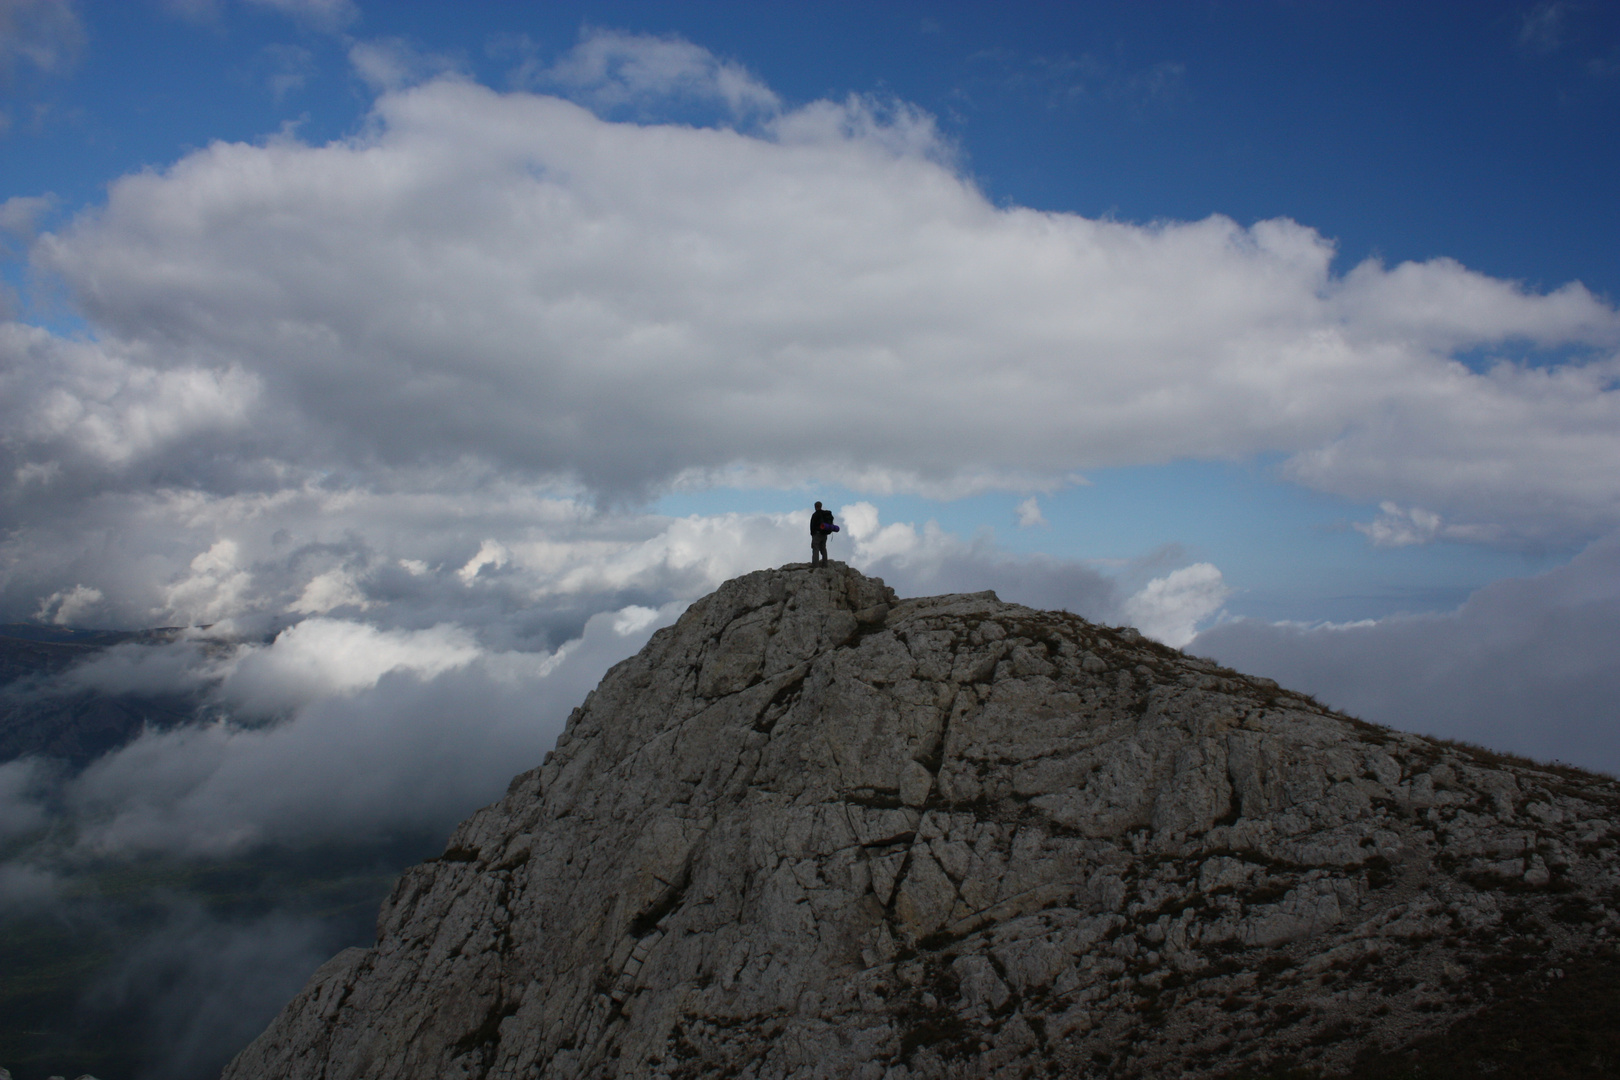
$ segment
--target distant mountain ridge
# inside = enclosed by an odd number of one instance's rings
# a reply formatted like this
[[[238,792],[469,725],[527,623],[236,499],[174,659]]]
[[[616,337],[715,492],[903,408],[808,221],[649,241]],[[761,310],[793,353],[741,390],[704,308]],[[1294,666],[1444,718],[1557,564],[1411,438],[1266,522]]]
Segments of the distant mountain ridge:
[[[0,763],[34,755],[65,761],[76,770],[136,737],[149,726],[168,727],[193,719],[202,701],[190,695],[107,694],[92,690],[64,693],[38,694],[39,685],[113,646],[127,644],[155,645],[175,640],[185,628],[168,627],[134,631],[97,630],[0,623]]]
[[[226,1079],[855,1077],[873,1080],[1009,1077],[1613,1075],[1620,1062],[1620,782],[1383,729],[1328,711],[1310,699],[1077,616],[1002,603],[990,593],[901,600],[881,582],[839,566],[761,571],[726,583],[610,672],[571,718],[553,753],[457,830],[442,856],[406,871],[379,916],[377,946],[339,953],[225,1073]]]
[[[172,640],[187,629],[186,627],[161,627],[130,631],[72,627],[26,623],[0,624],[0,639],[58,644],[104,647],[133,641],[150,643]]]

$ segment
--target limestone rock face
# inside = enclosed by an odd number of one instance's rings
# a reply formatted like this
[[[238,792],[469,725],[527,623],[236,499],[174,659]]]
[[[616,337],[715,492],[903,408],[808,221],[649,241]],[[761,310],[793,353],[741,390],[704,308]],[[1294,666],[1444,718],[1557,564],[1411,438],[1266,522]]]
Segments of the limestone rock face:
[[[406,872],[380,914],[376,947],[337,955],[226,1072],[227,1079],[738,1077],[1200,1076],[1281,1061],[1338,1069],[1369,1048],[1401,1046],[1480,1008],[1492,990],[1476,963],[1514,950],[1530,964],[1600,948],[1617,929],[1616,783],[1575,770],[1545,768],[1363,724],[1275,686],[1071,615],[1001,603],[992,593],[900,600],[884,584],[839,566],[757,572],[727,583],[611,672],[573,715],[546,763],[515,778],[506,797],[460,825],[443,856]]]

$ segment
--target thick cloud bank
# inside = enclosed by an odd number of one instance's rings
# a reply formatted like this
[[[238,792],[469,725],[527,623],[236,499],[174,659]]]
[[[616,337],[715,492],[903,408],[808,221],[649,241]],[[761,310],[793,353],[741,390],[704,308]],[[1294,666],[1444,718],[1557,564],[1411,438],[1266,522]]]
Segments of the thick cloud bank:
[[[1220,624],[1196,636],[1187,649],[1311,693],[1336,708],[1405,730],[1462,739],[1543,759],[1558,759],[1620,775],[1620,537],[1610,537],[1591,546],[1567,566],[1530,579],[1500,581],[1479,590],[1454,613],[1398,617],[1351,625],[1311,627],[1240,620]]]
[[[611,664],[639,648],[656,628],[673,620],[685,605],[673,603],[662,610],[634,607],[592,616],[580,637],[549,653],[487,651],[464,629],[442,625],[418,631],[383,631],[355,621],[313,617],[284,630],[270,643],[198,648],[194,642],[114,648],[34,692],[104,691],[189,692],[208,700],[212,723],[150,731],[53,785],[39,762],[28,759],[0,766],[0,791],[14,835],[45,824],[50,812],[71,822],[76,850],[88,856],[141,854],[234,855],[267,844],[298,845],[439,832],[500,793],[513,774],[538,763],[560,732],[563,720]]]
[[[302,482],[445,491],[478,474],[580,485],[609,498],[722,476],[769,483],[831,478],[869,490],[945,493],[1060,484],[1077,468],[1280,452],[1297,482],[1436,514],[1455,537],[1582,536],[1620,524],[1620,394],[1613,389],[1620,316],[1576,283],[1542,295],[1444,260],[1332,271],[1333,244],[1294,221],[1127,223],[993,205],[959,172],[925,116],[856,99],[786,110],[736,69],[653,42],[591,39],[550,78],[600,108],[653,94],[709,95],[755,118],[747,128],[610,121],[563,97],[492,90],[450,77],[382,95],[361,135],[319,147],[280,137],[259,145],[220,143],[111,185],[107,205],[34,242],[34,265],[60,280],[97,332],[94,341],[68,341],[16,324],[2,332],[8,496],[33,517],[67,496],[112,491],[286,492]],[[1574,351],[1582,362],[1468,366],[1453,357],[1515,352],[1526,345]]]

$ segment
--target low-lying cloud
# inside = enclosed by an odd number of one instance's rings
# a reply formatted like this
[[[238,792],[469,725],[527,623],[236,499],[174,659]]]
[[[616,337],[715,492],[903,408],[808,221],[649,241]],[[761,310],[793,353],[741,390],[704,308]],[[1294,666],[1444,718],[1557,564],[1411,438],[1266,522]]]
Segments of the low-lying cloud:
[[[312,971],[334,952],[332,927],[321,919],[278,912],[252,919],[229,920],[216,917],[194,903],[170,899],[163,923],[123,953],[87,996],[84,1007],[90,1016],[138,1016],[144,1050],[141,1080],[199,1080],[217,1075],[222,1065],[263,1030],[284,1004],[300,990]]]
[[[1454,612],[1400,616],[1345,625],[1305,626],[1244,619],[1219,624],[1198,635],[1186,648],[1244,670],[1268,676],[1351,713],[1404,730],[1464,740],[1541,759],[1557,759],[1620,775],[1620,562],[1620,534],[1595,543],[1566,566],[1533,578],[1498,581],[1479,590]]]
[[[79,846],[98,855],[167,852],[191,855],[232,855],[266,844],[298,845],[442,830],[498,795],[515,772],[539,763],[561,729],[563,720],[610,664],[638,648],[656,627],[674,619],[682,604],[660,612],[640,608],[595,615],[582,636],[550,654],[483,651],[466,631],[445,627],[388,635],[362,623],[316,618],[291,627],[267,645],[242,645],[222,659],[194,653],[203,667],[182,673],[193,683],[208,680],[219,722],[150,732],[88,766],[61,793],[76,821]],[[185,645],[126,647],[160,654]],[[99,679],[94,664],[77,678]]]

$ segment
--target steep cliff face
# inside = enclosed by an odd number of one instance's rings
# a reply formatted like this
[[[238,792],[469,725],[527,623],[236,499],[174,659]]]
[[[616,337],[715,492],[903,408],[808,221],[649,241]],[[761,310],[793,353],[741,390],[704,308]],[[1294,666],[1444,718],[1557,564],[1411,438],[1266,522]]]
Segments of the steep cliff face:
[[[899,601],[881,582],[839,567],[758,572],[727,583],[611,672],[573,715],[554,753],[458,829],[442,857],[406,872],[380,915],[378,945],[336,956],[226,1072],[226,1078],[865,1077],[1203,1075],[1285,1061],[1338,1069],[1376,1047],[1400,1047],[1481,1008],[1518,978],[1570,955],[1603,953],[1619,924],[1614,822],[1620,791],[1610,779],[1514,763],[1331,714],[1310,700],[1066,613],[1033,611],[984,593]]]

